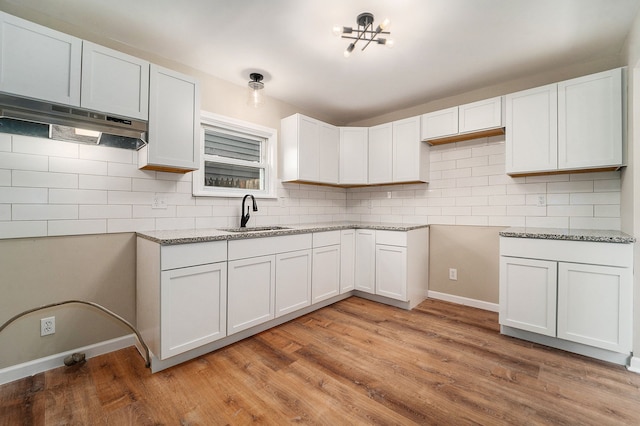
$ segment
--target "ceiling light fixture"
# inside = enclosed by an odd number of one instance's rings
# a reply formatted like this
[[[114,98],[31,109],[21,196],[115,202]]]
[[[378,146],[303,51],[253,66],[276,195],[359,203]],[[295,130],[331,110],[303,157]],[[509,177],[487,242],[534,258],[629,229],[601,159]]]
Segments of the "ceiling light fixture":
[[[361,40],[366,43],[361,50],[364,51],[369,44],[373,42],[391,47],[393,46],[393,40],[391,39],[380,37],[380,34],[388,35],[391,33],[387,30],[390,24],[389,19],[385,19],[373,30],[374,17],[372,13],[364,12],[357,16],[356,21],[358,25],[357,28],[337,26],[333,26],[333,33],[337,36],[341,36],[341,38],[355,40],[350,43],[344,52],[345,59],[349,57],[353,51],[357,42]]]
[[[250,73],[250,79],[251,79],[248,83],[248,87],[249,87],[247,103],[251,106],[256,108],[260,106],[265,103],[264,94],[264,90],[263,75],[259,73]]]

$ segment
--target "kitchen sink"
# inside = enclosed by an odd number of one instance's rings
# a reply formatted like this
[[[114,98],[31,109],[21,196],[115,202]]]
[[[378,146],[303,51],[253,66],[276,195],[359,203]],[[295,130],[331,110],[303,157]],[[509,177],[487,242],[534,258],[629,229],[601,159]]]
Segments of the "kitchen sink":
[[[250,232],[269,231],[282,230],[286,229],[290,229],[290,228],[279,226],[265,226],[261,227],[247,227],[241,228],[243,227],[229,228],[221,228],[217,230],[227,232]]]

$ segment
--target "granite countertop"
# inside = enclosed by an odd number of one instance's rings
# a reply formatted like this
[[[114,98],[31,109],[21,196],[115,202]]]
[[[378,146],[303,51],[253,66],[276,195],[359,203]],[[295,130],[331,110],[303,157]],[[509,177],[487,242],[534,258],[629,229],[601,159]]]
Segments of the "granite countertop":
[[[617,243],[631,243],[635,242],[635,238],[620,231],[608,230],[565,229],[557,228],[531,228],[514,227],[503,230],[499,234],[503,237],[527,238],[538,239],[561,240],[598,242]]]
[[[191,229],[179,230],[147,231],[137,232],[137,236],[144,238],[163,245],[170,245],[202,242],[231,240],[291,235],[304,233],[329,231],[347,229],[366,229],[400,231],[408,231],[429,226],[425,224],[405,224],[370,222],[335,222],[333,223],[324,223],[292,225],[275,225],[269,228],[277,227],[280,229],[260,230],[267,227],[259,227],[248,226],[246,231],[238,232],[224,231],[230,228],[208,229]]]

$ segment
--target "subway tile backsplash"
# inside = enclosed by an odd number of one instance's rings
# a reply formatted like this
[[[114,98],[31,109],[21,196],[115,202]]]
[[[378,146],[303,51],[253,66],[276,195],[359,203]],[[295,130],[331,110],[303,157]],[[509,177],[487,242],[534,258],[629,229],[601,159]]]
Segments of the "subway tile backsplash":
[[[606,172],[511,178],[504,173],[504,137],[500,136],[431,147],[431,164],[430,183],[345,189],[321,186],[278,183],[278,199],[258,200],[259,211],[252,214],[251,225],[294,224],[351,220],[460,225],[562,227],[620,230],[620,172]],[[136,153],[131,151],[4,134],[0,134],[0,238],[9,238],[192,228],[214,228],[238,226],[241,201],[237,198],[192,197],[191,192],[191,173],[186,175],[138,170]],[[166,209],[152,209],[152,200],[158,194],[166,200]]]

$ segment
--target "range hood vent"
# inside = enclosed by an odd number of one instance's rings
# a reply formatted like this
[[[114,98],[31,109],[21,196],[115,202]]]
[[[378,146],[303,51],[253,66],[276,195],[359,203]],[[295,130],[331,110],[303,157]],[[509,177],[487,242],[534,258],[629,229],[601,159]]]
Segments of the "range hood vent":
[[[118,117],[74,107],[61,105],[3,94],[0,94],[0,118],[4,118],[51,125],[70,127],[100,132],[104,135],[112,135],[120,139],[125,138],[130,138],[140,141],[135,145],[138,147],[146,145],[148,124],[144,121]]]

